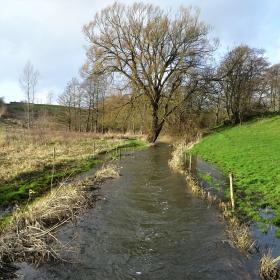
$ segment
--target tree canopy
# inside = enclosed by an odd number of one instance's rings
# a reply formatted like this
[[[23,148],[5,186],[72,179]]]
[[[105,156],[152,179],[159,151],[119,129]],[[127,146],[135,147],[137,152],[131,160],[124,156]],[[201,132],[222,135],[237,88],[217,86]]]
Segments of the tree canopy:
[[[87,55],[92,75],[97,75],[107,73],[116,73],[124,77],[126,82],[131,84],[137,90],[134,99],[143,95],[147,96],[152,110],[152,121],[149,141],[155,142],[168,116],[178,108],[178,100],[182,101],[195,91],[199,74],[206,64],[206,58],[212,54],[213,47],[209,42],[208,35],[209,27],[199,20],[199,13],[189,8],[181,8],[175,12],[166,11],[156,6],[150,4],[136,3],[128,6],[116,3],[96,14],[93,20],[84,26],[84,32],[88,41]]]

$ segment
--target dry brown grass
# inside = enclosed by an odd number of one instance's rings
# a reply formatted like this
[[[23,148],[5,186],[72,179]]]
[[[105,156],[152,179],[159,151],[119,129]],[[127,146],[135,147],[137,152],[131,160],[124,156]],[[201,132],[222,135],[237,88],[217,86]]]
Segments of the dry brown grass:
[[[279,266],[280,262],[280,256],[279,256],[276,258],[273,257],[271,251],[268,251],[268,253],[263,255],[260,261],[260,268],[259,272],[262,279],[265,280],[279,280],[280,278],[280,270]]]
[[[180,143],[175,145],[175,149],[173,150],[171,159],[168,162],[169,166],[174,170],[180,172],[182,172],[185,166],[185,159],[186,147],[185,143]]]
[[[201,188],[194,178],[188,173],[187,172],[186,177],[187,185],[189,186],[194,194],[202,199],[206,200],[209,204],[211,204],[219,202],[221,200],[218,200],[217,196],[213,194],[209,191],[205,190],[206,189]]]
[[[240,222],[240,221],[231,209],[231,204],[230,202],[226,202],[220,201],[219,204],[219,208],[221,209],[223,217],[227,220],[229,227],[227,231],[229,237],[233,246],[238,248],[246,254],[251,253],[255,247],[256,242],[252,239],[251,234],[250,228],[247,224]]]
[[[55,164],[58,164],[73,160],[84,159],[104,151],[109,150],[118,145],[122,145],[129,136],[130,135],[123,135],[109,134],[103,135],[86,133],[64,132],[46,130],[34,129],[30,130],[15,128],[0,129],[0,182],[6,182],[22,173],[29,172],[42,169],[44,166],[53,164],[53,148],[56,147],[56,155]]]
[[[4,262],[23,261],[27,261],[35,263],[40,263],[45,260],[54,259],[59,259],[59,251],[63,246],[54,236],[56,230],[63,224],[73,218],[81,211],[87,207],[92,202],[80,186],[80,184],[76,185],[62,185],[45,196],[24,208],[16,211],[13,215],[11,222],[9,226],[0,238],[0,261]]]
[[[102,182],[104,179],[115,178],[119,177],[119,170],[117,166],[113,164],[107,164],[102,168],[97,171],[95,175],[95,181],[98,182]]]
[[[89,192],[88,187],[100,182],[106,179],[118,176],[117,168],[111,164],[103,167],[93,178],[88,178],[79,182],[68,184],[62,184],[57,188],[50,192],[45,196],[35,201],[31,204],[21,209],[18,209],[13,215],[10,224],[0,238],[0,263],[19,261],[26,261],[38,264],[50,260],[61,260],[60,254],[61,250],[68,250],[72,248],[61,243],[55,236],[56,231],[64,224],[73,219],[85,209],[93,205],[94,201],[94,196],[92,192]]]
[[[184,170],[186,166],[186,154],[193,146],[199,142],[201,137],[197,135],[197,139],[187,144],[184,141],[174,144],[174,149],[172,153],[172,156],[168,163],[169,163],[169,165],[172,169],[181,173],[183,173]]]
[[[246,253],[246,254],[252,252],[255,246],[255,241],[252,240],[250,229],[246,224],[240,222],[236,217],[232,216],[232,217],[228,219],[229,228],[227,232],[233,245],[238,248],[242,251]]]

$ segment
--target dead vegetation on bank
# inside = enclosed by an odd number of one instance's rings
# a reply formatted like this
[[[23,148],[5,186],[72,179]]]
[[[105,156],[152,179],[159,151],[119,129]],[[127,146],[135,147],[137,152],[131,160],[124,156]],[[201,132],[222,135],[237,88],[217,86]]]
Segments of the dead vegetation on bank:
[[[184,169],[186,160],[185,156],[185,152],[187,147],[185,143],[182,142],[174,146],[174,150],[172,152],[172,156],[170,160],[168,162],[169,166],[174,170],[179,172],[182,173]]]
[[[119,177],[119,171],[115,164],[109,164],[105,166],[107,167],[106,168],[102,168],[98,170],[97,171],[95,174],[95,182],[97,183],[101,183],[106,179],[112,178],[116,178]]]
[[[200,187],[198,182],[194,179],[189,172],[186,176],[187,183],[190,187],[193,193],[199,197],[205,200],[211,204],[215,204],[218,206],[222,213],[223,218],[228,222],[228,228],[227,232],[230,242],[233,246],[238,248],[247,255],[247,254],[252,252],[255,246],[255,241],[252,239],[249,226],[246,224],[241,222],[235,214],[231,207],[231,203],[222,201],[222,200],[212,193]]]
[[[0,237],[0,266],[6,263],[26,261],[38,265],[45,261],[54,260],[61,260],[61,254],[62,250],[72,250],[68,244],[62,244],[55,236],[58,229],[64,224],[75,219],[76,216],[87,208],[93,206],[95,199],[94,193],[90,191],[93,187],[106,179],[119,176],[118,169],[115,165],[110,164],[102,167],[95,176],[76,183],[63,183],[57,188],[53,190],[48,194],[23,208],[15,211],[12,216],[10,223]]]
[[[234,246],[238,248],[242,251],[247,255],[249,254],[247,253],[252,253],[255,247],[255,241],[252,239],[250,230],[249,226],[244,223],[242,223],[235,217],[233,216],[228,220],[229,228],[227,232],[230,239]]]
[[[187,151],[189,150],[196,144],[200,141],[201,135],[200,135],[196,137],[196,140],[192,141],[188,144],[187,144],[183,141],[173,145],[174,147],[171,158],[168,162],[170,168],[177,172],[184,173],[187,161]]]

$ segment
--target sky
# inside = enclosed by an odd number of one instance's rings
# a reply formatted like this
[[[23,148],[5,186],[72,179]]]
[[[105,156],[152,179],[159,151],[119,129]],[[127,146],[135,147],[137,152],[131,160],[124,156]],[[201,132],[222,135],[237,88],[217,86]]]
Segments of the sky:
[[[40,77],[35,101],[39,103],[47,102],[47,96],[50,91],[54,93],[54,103],[57,96],[62,93],[67,82],[73,77],[79,77],[79,70],[85,59],[85,47],[86,42],[82,32],[82,27],[93,18],[94,14],[114,2],[109,0],[0,0],[0,96],[4,97],[6,102],[24,100],[24,95],[19,84],[19,78],[26,62],[30,61],[40,73]],[[227,50],[240,44],[247,44],[252,47],[265,49],[268,60],[272,63],[280,63],[280,0],[275,0],[149,0],[142,1],[166,8],[176,8],[182,6],[192,6],[197,7],[201,10],[200,19],[211,26],[211,36],[219,38],[220,42],[218,54],[223,55]],[[135,1],[123,0],[122,3],[131,4]]]

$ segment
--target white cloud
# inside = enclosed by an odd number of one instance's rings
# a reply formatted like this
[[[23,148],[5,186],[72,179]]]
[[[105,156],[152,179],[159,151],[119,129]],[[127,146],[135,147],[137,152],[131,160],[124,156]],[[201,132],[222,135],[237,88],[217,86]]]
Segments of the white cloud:
[[[6,80],[8,81],[1,81],[0,84],[0,97],[4,97],[5,98],[5,102],[15,101],[24,100],[24,95],[20,88],[18,84],[17,85],[14,81],[10,81]]]
[[[62,91],[67,81],[78,74],[78,70],[84,60],[84,51],[83,46],[85,42],[82,33],[82,26],[90,20],[98,10],[113,2],[113,0],[18,0],[0,0],[0,83],[0,96],[5,95],[8,101],[11,97],[19,100],[23,97],[18,87],[18,78],[27,60],[31,61],[41,74],[38,90],[42,92],[55,88],[58,94]],[[242,43],[246,43],[252,46],[267,48],[271,61],[275,62],[280,59],[277,41],[280,37],[279,28],[280,22],[278,12],[280,8],[280,2],[276,0],[259,1],[251,0],[176,0],[172,1],[164,0],[144,0],[164,7],[172,6],[175,10],[179,5],[191,5],[201,7],[201,18],[213,27],[213,35],[220,38],[224,50],[228,47]],[[120,2],[131,3],[135,1],[128,0]]]
[[[78,75],[80,67],[85,60],[83,46],[85,42],[82,33],[82,26],[89,21],[98,10],[113,2],[109,0],[100,1],[86,0],[8,0],[0,0],[1,11],[0,18],[0,96],[5,95],[7,100],[10,100],[10,94],[12,98],[21,99],[20,91],[15,91],[21,71],[28,60],[39,70],[41,78],[38,87],[39,91],[49,90],[56,88],[61,91],[68,80]],[[9,80],[9,87],[13,92],[7,92],[8,89],[6,80]]]

